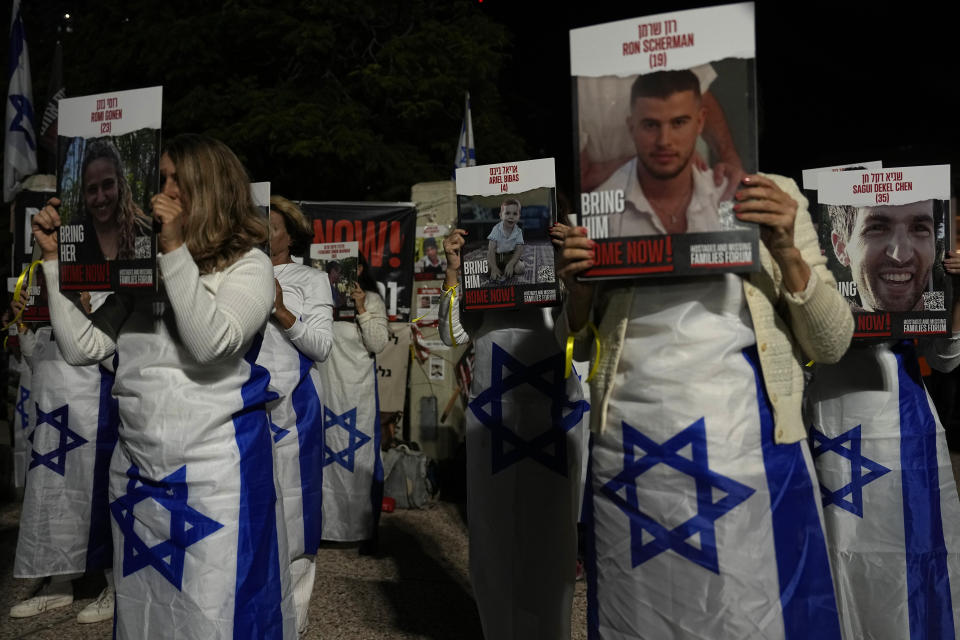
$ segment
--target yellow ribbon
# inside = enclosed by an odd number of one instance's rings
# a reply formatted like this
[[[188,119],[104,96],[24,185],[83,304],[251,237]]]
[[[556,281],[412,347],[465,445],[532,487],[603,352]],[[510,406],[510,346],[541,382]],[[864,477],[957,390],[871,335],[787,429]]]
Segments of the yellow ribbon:
[[[449,311],[448,316],[451,342],[452,346],[457,344],[454,333],[453,320],[453,314],[456,295],[457,284],[455,284],[448,288],[447,288],[442,285],[441,289],[443,293],[451,292],[449,303]],[[426,313],[410,321],[413,325],[417,323],[432,312],[434,308],[432,308]]]
[[[594,337],[594,345],[595,357],[591,365],[589,373],[585,382],[590,382],[594,376],[598,367],[600,359],[602,346],[597,328],[591,321],[587,325],[591,330]],[[565,378],[567,378],[572,374],[573,353],[575,337],[572,335],[567,337],[565,353]]]
[[[42,264],[42,260],[35,260],[23,270],[18,279],[13,294],[13,301],[16,302],[20,301],[22,294],[24,281],[27,280],[27,289],[28,293],[32,289],[36,267]],[[18,322],[26,305],[17,312],[12,320],[5,325],[0,330],[5,332],[8,328]]]
[[[806,367],[812,367],[813,363],[814,365],[814,360],[810,360],[806,365]]]
[[[455,304],[457,284],[455,284],[448,288],[442,289],[445,293],[450,292],[449,308],[448,315],[449,326],[451,342],[452,345],[456,345],[457,343],[454,333],[453,319],[454,305]]]

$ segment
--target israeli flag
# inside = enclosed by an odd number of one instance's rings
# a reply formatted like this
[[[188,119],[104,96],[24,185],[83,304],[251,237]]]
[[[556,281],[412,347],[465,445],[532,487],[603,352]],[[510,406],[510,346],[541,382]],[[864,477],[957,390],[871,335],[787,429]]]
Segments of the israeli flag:
[[[461,128],[454,164],[454,169],[461,167],[476,166],[476,155],[473,132],[470,99],[468,92],[465,97],[465,113]]]
[[[19,378],[15,396],[13,416],[14,446],[14,486],[18,488],[23,487],[25,482],[27,467],[30,457],[30,446],[29,437],[32,432],[34,410],[31,400],[31,380],[32,374],[31,367],[24,356],[19,362],[11,355],[9,359],[10,364],[9,371],[19,373]]]
[[[4,201],[12,201],[24,178],[37,171],[36,142],[29,58],[20,8],[20,0],[13,0],[10,34],[8,88],[5,123],[4,164]]]
[[[366,350],[360,339],[357,326],[353,322],[335,321],[334,326],[335,340],[328,360],[318,364],[323,392],[322,539],[331,541],[352,542],[373,539],[378,524],[383,494],[383,469],[380,451],[380,417],[376,361]]]
[[[28,435],[26,458],[27,477],[13,574],[18,578],[41,577],[107,569],[112,565],[111,527],[108,506],[109,464],[117,440],[119,423],[116,401],[111,395],[114,375],[99,365],[71,366],[63,360],[49,325],[37,330],[35,346],[29,360],[34,372],[32,390],[20,398],[33,407],[33,426]]]
[[[807,418],[811,431],[811,444],[823,502],[828,544],[845,638],[940,640],[955,638],[960,625],[960,504],[943,431],[922,381],[913,344],[903,343],[892,346],[883,344],[852,348],[838,365],[817,367],[807,398]]]
[[[741,638],[801,640],[841,638],[810,453],[805,443],[776,444],[772,409],[759,368],[756,346],[724,353],[723,340],[702,340],[689,346],[701,370],[667,369],[650,356],[642,362],[661,371],[661,379],[644,375],[645,384],[615,386],[609,406],[606,429],[593,437],[584,516],[588,531],[588,637],[623,640],[630,638],[717,639]]]
[[[485,637],[512,640],[569,638],[575,574],[577,541],[576,523],[581,494],[581,464],[588,405],[583,399],[577,374],[564,378],[564,354],[559,350],[540,309],[489,314],[475,337],[476,354],[466,426],[467,475],[470,575]]]

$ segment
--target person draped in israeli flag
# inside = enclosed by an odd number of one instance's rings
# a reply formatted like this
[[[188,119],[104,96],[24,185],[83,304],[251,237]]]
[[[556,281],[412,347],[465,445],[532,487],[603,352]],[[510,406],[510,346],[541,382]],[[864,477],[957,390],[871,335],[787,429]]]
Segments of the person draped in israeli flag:
[[[13,416],[14,448],[14,487],[23,488],[30,459],[30,447],[29,437],[32,432],[34,411],[31,401],[31,387],[32,371],[25,350],[31,350],[36,341],[32,329],[25,325],[20,325],[17,338],[18,346],[11,351],[8,362],[8,372],[17,375],[17,387],[15,392]]]
[[[464,231],[456,228],[444,241],[447,264],[443,297],[440,303],[438,329],[442,341],[451,347],[473,340],[475,353],[466,423],[469,572],[485,638],[557,640],[570,637],[571,613],[575,579],[581,455],[588,405],[582,398],[579,378],[575,372],[565,379],[565,357],[552,334],[553,319],[548,309],[525,309],[467,314],[462,321],[456,293]],[[565,225],[556,225],[550,234],[562,238]]]
[[[371,541],[362,551],[374,551],[381,508],[384,476],[380,452],[380,416],[375,355],[386,347],[389,333],[385,304],[366,268],[366,261],[361,254],[357,280],[351,293],[357,314],[354,320],[338,320],[333,323],[335,340],[328,359],[319,365],[323,392],[324,416],[323,505],[322,526],[324,540],[347,542]]]
[[[900,639],[954,639],[960,631],[960,503],[943,427],[921,379],[917,350],[910,340],[855,346],[836,365],[817,365],[806,396],[805,409],[823,502],[828,544],[845,638]],[[937,370],[950,371],[960,365],[960,332],[955,331],[951,337],[921,340],[919,352]],[[952,254],[944,262],[948,272],[960,274],[960,255]],[[953,327],[960,327],[960,301],[955,301]]]
[[[854,329],[851,314],[825,267],[804,199],[791,179],[759,174],[744,177],[735,210],[739,220],[761,224],[760,272],[745,276],[726,274],[675,280],[646,280],[626,285],[597,286],[576,281],[576,275],[592,266],[593,246],[584,227],[567,233],[560,272],[571,292],[557,335],[575,336],[575,358],[589,355],[595,338],[587,323],[597,322],[600,365],[591,386],[593,438],[585,510],[588,527],[588,637],[593,638],[841,638],[812,461],[800,412],[803,377],[799,354],[833,363],[843,355]],[[659,216],[667,209],[679,215],[678,231],[684,230],[686,203],[692,202],[691,155],[703,119],[694,79],[663,71],[663,94],[640,87],[631,118],[674,126],[675,153],[655,153],[655,143],[635,128],[638,186],[661,197],[650,215]]]
[[[333,302],[329,280],[323,271],[292,262],[291,254],[302,255],[312,241],[313,231],[300,209],[289,200],[280,196],[271,196],[270,201],[270,251],[276,283],[276,296],[271,321],[267,323],[258,362],[270,372],[270,388],[278,397],[268,405],[274,449],[275,468],[286,522],[291,575],[299,632],[304,633],[308,623],[308,608],[315,577],[315,556],[321,537],[323,464],[324,454],[322,389],[316,363],[326,360],[333,343]]]
[[[115,391],[122,423],[110,467],[110,512],[112,517],[116,592],[115,636],[122,639],[175,635],[180,638],[296,638],[296,618],[291,595],[285,526],[275,486],[271,433],[265,405],[270,398],[268,372],[256,363],[262,339],[260,335],[275,299],[275,285],[270,260],[258,247],[268,239],[268,229],[250,196],[249,180],[241,163],[225,145],[205,136],[185,134],[168,141],[159,164],[162,189],[152,200],[165,298],[159,301],[113,294],[90,319],[59,293],[56,231],[60,222],[55,199],[33,218],[34,237],[42,250],[52,322],[65,360],[79,365],[117,354]]]
[[[960,505],[944,432],[921,379],[915,347],[909,342],[854,347],[837,365],[817,366],[808,392],[807,409],[815,464],[822,494],[829,545],[845,638],[955,638],[960,623],[960,569]],[[930,345],[924,345],[931,365],[939,362]]]
[[[33,406],[34,424],[28,436],[27,476],[14,567],[14,576],[18,578],[49,578],[32,597],[14,606],[10,612],[11,618],[29,617],[73,602],[72,580],[85,572],[105,571],[111,580],[112,550],[108,496],[109,463],[117,438],[118,420],[116,402],[111,395],[113,383],[112,363],[73,366],[63,361],[50,325],[20,335],[26,368],[33,372],[30,396],[23,400]],[[113,612],[113,590],[109,585],[97,600],[80,614],[79,622],[92,622],[109,619]],[[96,296],[94,306],[103,301],[103,294]]]

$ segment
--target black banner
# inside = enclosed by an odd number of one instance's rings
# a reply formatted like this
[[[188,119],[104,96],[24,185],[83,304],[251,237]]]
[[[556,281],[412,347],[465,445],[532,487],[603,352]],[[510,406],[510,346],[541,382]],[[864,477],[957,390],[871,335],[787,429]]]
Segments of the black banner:
[[[364,256],[369,266],[371,276],[377,282],[386,305],[389,320],[407,322],[410,318],[415,242],[416,209],[412,203],[314,202],[304,200],[298,204],[312,222],[314,230],[313,243],[358,242],[360,254]]]

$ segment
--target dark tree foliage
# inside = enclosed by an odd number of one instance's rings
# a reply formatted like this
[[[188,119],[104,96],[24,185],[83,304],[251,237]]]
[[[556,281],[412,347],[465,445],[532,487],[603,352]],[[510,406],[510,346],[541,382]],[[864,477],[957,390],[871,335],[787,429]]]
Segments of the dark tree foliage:
[[[498,89],[500,71],[509,61],[510,39],[506,30],[485,16],[474,3],[424,0],[249,0],[140,2],[102,0],[80,4],[70,21],[70,32],[61,34],[64,48],[64,81],[71,96],[157,85],[164,85],[164,137],[187,131],[207,133],[226,142],[244,160],[253,180],[271,180],[274,193],[309,199],[407,199],[413,182],[449,179],[462,116],[465,90],[471,92],[474,128],[480,162],[525,158],[524,145],[513,129]],[[38,110],[42,110],[47,75],[36,62],[50,59],[45,50],[34,57]],[[54,33],[42,33],[36,24],[28,25],[31,46],[53,47]]]

